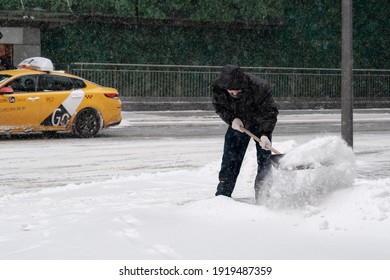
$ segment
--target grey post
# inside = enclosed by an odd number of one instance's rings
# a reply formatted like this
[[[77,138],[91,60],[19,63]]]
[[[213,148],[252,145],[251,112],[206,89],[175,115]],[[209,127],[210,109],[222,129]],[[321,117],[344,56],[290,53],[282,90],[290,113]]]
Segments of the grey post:
[[[352,22],[352,0],[342,0],[342,31],[341,38],[342,47],[341,54],[342,52],[341,65],[341,131],[342,137],[350,147],[353,147],[353,46],[352,31],[353,27]]]

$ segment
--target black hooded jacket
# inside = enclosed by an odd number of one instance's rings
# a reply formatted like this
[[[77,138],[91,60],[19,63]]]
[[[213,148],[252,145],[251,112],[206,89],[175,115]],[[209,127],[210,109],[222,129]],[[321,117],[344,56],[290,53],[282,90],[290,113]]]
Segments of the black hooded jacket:
[[[216,112],[224,122],[230,125],[235,118],[241,119],[245,127],[254,126],[258,126],[260,130],[260,135],[271,135],[277,121],[278,110],[271,94],[271,89],[269,85],[265,80],[253,75],[244,73],[241,68],[235,65],[225,65],[219,78],[212,82],[211,87],[213,93],[212,102]],[[230,96],[226,89],[242,90],[238,98]]]

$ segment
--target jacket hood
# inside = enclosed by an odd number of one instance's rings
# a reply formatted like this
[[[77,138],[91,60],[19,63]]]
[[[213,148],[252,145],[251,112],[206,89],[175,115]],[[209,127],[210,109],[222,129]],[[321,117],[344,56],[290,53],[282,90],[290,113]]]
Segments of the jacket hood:
[[[225,65],[222,70],[220,77],[214,82],[214,84],[220,87],[225,89],[240,90],[246,88],[248,83],[248,77],[240,67],[236,65]]]

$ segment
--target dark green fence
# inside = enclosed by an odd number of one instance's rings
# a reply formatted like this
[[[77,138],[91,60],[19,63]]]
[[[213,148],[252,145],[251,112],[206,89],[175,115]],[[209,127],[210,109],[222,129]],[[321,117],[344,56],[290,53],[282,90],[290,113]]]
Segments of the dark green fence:
[[[197,66],[173,65],[114,64],[79,63],[73,63],[70,67],[70,72],[74,74],[101,85],[117,88],[123,97],[149,98],[204,98],[210,96],[209,84],[220,75],[221,66]],[[340,69],[308,68],[282,68],[242,67],[245,71],[259,76],[267,80],[272,85],[274,97],[285,99],[320,99],[327,100],[340,98],[340,87],[341,78]],[[354,97],[373,99],[390,98],[390,70],[355,69],[354,74]]]

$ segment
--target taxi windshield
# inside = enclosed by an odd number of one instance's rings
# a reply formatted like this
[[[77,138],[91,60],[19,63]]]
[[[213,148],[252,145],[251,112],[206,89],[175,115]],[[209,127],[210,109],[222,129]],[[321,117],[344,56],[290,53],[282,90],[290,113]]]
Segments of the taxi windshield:
[[[6,80],[10,77],[12,76],[9,75],[0,75],[0,83],[4,82]]]

